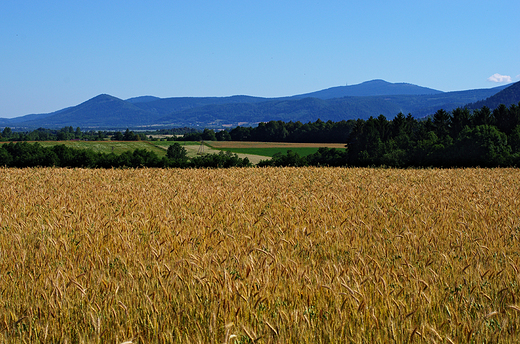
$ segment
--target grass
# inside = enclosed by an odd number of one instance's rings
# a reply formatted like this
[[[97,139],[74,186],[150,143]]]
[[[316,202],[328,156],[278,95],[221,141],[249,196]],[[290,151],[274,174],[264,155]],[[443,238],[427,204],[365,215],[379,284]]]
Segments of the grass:
[[[220,151],[229,151],[235,153],[243,154],[244,156],[255,155],[266,157],[271,157],[275,154],[280,152],[285,153],[289,148],[301,155],[306,155],[314,153],[318,150],[318,147],[295,147],[287,148],[283,146],[277,147],[220,147],[220,145],[215,142],[205,141],[206,146],[205,151],[213,153]],[[193,151],[195,146],[198,148],[200,146],[200,142],[193,142],[187,141],[178,143],[184,146],[187,145],[187,149],[189,153]],[[155,141],[151,144],[166,148],[175,142],[165,141]]]
[[[205,141],[206,147],[204,151],[207,153],[218,153],[218,151],[228,151],[239,154],[241,158],[248,157],[251,162],[255,164],[261,160],[270,158],[277,153],[281,153],[285,154],[289,149],[303,156],[315,153],[320,146],[333,146],[343,150],[344,145],[312,144],[301,144],[245,142],[217,142]],[[77,149],[91,149],[96,152],[121,154],[125,151],[139,149],[146,149],[154,152],[160,157],[166,156],[166,149],[172,144],[177,142],[186,148],[189,157],[196,157],[200,146],[200,142],[186,141],[40,141],[41,146],[50,146],[60,144]]]
[[[234,153],[251,154],[269,157],[271,157],[278,153],[286,154],[288,150],[292,150],[292,151],[297,153],[301,156],[305,156],[317,152],[319,148],[315,147],[296,147],[292,148],[282,147],[271,147],[267,148],[216,148],[224,151],[230,151]]]
[[[51,146],[61,144],[78,149],[91,149],[97,152],[121,154],[126,151],[132,151],[136,149],[146,149],[154,152],[160,157],[165,156],[167,148],[176,142],[183,146],[187,151],[187,157],[194,157],[198,156],[200,146],[200,142],[186,141],[39,141],[38,143],[44,146]],[[250,153],[238,153],[239,157],[242,158],[248,157],[251,163],[256,164],[262,160],[268,159],[268,156],[261,156]],[[213,148],[206,143],[204,150],[204,154],[216,154],[221,151]],[[1,145],[6,142],[0,142]]]
[[[38,143],[44,146],[52,146],[62,144],[75,149],[90,149],[96,152],[121,154],[126,151],[132,151],[136,149],[144,149],[155,152],[160,157],[166,156],[167,147],[175,142],[172,141],[39,141]],[[201,143],[188,141],[184,142],[182,141],[178,143],[186,147],[189,152],[195,148],[192,146],[199,146]],[[195,153],[191,155],[197,155]]]
[[[206,141],[204,143],[204,150],[203,150],[205,154],[217,154],[221,151],[230,151],[237,154],[240,158],[248,158],[252,164],[256,164],[262,160],[270,158],[270,156],[261,154],[255,153],[255,149],[246,149],[242,152],[241,149],[226,149],[214,148],[219,145],[214,142]],[[194,157],[198,155],[200,147],[200,142],[186,141],[177,142],[187,149],[187,155],[190,157]],[[165,149],[175,142],[159,141],[155,141],[151,143],[156,145]],[[263,152],[260,150],[258,151],[261,153]]]
[[[38,143],[44,146],[51,146],[59,144],[63,144],[69,147],[77,149],[91,149],[96,152],[120,154],[126,151],[132,151],[136,149],[144,149],[155,152],[160,157],[165,156],[167,151],[147,141],[42,141]]]
[[[206,143],[214,149],[226,151],[230,151],[234,153],[250,154],[268,157],[271,157],[278,153],[286,154],[289,149],[297,153],[301,156],[305,156],[317,152],[320,147],[327,147],[345,150],[345,144],[310,143],[297,143],[275,142],[257,142],[235,141],[210,141]]]
[[[200,142],[192,141],[150,141],[150,144],[161,147],[167,147],[175,143],[179,143],[182,146],[199,146],[200,144]]]
[[[260,168],[216,170],[139,169],[105,170],[37,168],[33,169],[0,169],[0,342],[136,343],[185,342],[222,343],[318,343],[322,342],[389,343],[516,342],[520,335],[520,203],[518,196],[519,169],[435,169],[413,170],[346,168]]]

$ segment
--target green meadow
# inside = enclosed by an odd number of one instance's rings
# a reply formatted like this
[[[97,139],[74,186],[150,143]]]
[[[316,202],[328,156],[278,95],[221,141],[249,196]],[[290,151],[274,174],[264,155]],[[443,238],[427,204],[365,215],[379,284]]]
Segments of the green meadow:
[[[52,146],[62,144],[75,149],[90,149],[96,152],[109,153],[120,154],[126,151],[132,151],[136,149],[144,149],[155,152],[159,157],[166,156],[166,150],[147,141],[40,141],[42,142],[37,142],[43,146]]]
[[[290,150],[297,153],[301,156],[305,156],[311,154],[313,154],[318,151],[319,147],[293,147],[289,148],[285,147],[269,147],[265,148],[213,148],[225,151],[229,151],[234,153],[251,154],[264,156],[271,157],[278,153],[286,154],[288,150]]]

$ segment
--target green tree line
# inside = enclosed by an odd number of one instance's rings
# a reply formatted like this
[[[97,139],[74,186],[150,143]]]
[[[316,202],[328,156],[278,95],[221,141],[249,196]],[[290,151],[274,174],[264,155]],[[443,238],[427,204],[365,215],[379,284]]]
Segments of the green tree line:
[[[346,140],[347,146],[346,152],[329,149],[320,149],[317,153],[302,157],[293,152],[275,155],[272,160],[260,162],[259,166],[303,166],[310,165],[416,167],[477,167],[520,166],[520,104],[508,107],[501,105],[493,111],[486,107],[471,111],[465,108],[458,108],[449,113],[441,109],[425,120],[417,120],[410,115],[406,116],[400,112],[393,120],[388,120],[382,115],[376,118],[371,117],[367,120],[360,119],[355,122]]]
[[[57,130],[55,129],[51,129],[39,128],[32,131],[22,132],[14,131],[9,127],[5,127],[0,134],[0,141],[54,141],[77,140],[87,140],[92,141],[99,140],[103,140],[107,138],[107,132],[103,131],[82,131],[78,126],[75,130],[71,125]]]
[[[199,132],[186,132],[180,140],[213,140],[301,142],[346,143],[346,151],[334,149],[321,148],[314,154],[302,156],[290,151],[285,154],[277,154],[270,160],[262,161],[258,166],[379,166],[402,167],[473,167],[520,166],[520,104],[508,107],[501,105],[492,111],[487,106],[472,111],[462,107],[449,112],[441,109],[425,120],[417,120],[410,113],[406,116],[400,112],[393,120],[387,120],[383,115],[373,118],[334,122],[317,121],[308,123],[273,121],[261,123],[256,127],[237,127],[229,131],[225,130],[216,132],[210,129]],[[119,155],[98,153],[59,146],[49,148],[13,143],[2,146],[0,150],[0,165],[17,167],[34,166],[108,167],[211,167],[250,166],[249,161],[240,159],[232,154],[207,155],[189,159],[185,157],[181,159],[171,151],[166,158],[158,158],[154,153],[143,150],[137,150]],[[66,127],[54,134],[64,137],[76,137],[83,133],[78,128]],[[139,135],[128,130],[117,137],[124,140],[140,139]],[[29,134],[45,137],[50,134],[44,129],[39,129]],[[15,134],[5,127],[1,137],[12,139]],[[91,132],[93,136],[102,134]]]
[[[350,132],[356,122],[354,120],[334,122],[330,121],[324,122],[318,119],[317,121],[304,124],[299,121],[295,122],[272,121],[259,123],[257,127],[244,127],[238,126],[230,130],[215,131],[211,129],[205,129],[201,132],[193,132],[187,133],[179,138],[173,138],[170,140],[189,141],[250,141],[269,142],[328,143],[345,143]]]
[[[150,167],[166,168],[170,167],[181,168],[212,168],[245,167],[252,166],[247,158],[241,159],[236,154],[221,152],[217,154],[209,154],[192,158],[187,157],[185,148],[178,143],[169,146],[165,157],[159,158],[154,152],[144,149],[137,149],[120,154],[95,152],[89,149],[77,149],[61,145],[45,147],[38,143],[29,143],[25,141],[6,143],[0,146],[0,166],[21,168],[26,167],[54,167],[107,168],[118,168],[127,167],[131,168]]]
[[[187,128],[180,128],[164,129],[153,131],[146,131],[137,133],[128,129],[124,132],[118,131],[97,131],[93,130],[83,131],[78,127],[75,129],[71,126],[67,126],[60,129],[50,129],[40,128],[30,131],[14,131],[9,127],[5,127],[0,133],[0,141],[55,141],[78,140],[83,140],[94,141],[111,139],[117,141],[127,141],[152,140],[152,135],[180,135],[197,132],[197,129]]]

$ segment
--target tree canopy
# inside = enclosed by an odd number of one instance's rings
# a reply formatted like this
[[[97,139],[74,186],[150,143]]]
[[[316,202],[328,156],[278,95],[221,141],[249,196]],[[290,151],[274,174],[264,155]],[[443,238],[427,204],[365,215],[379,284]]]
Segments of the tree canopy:
[[[449,112],[441,109],[425,120],[420,121],[411,116],[400,113],[392,120],[388,120],[382,115],[364,120],[360,119],[355,122],[346,141],[347,152],[343,153],[323,149],[306,157],[300,157],[291,152],[273,157],[271,161],[262,161],[260,166],[300,166],[307,165],[360,166],[419,167],[476,167],[520,166],[520,105],[507,106],[502,105],[492,111],[486,107],[472,111],[462,107]]]
[[[89,149],[77,149],[68,147],[63,144],[45,147],[38,143],[30,143],[25,142],[9,142],[0,146],[0,166],[11,167],[72,167],[95,168],[114,168],[129,167],[133,168],[146,167],[157,167],[162,168],[166,167],[187,168],[211,168],[246,167],[252,165],[247,158],[243,159],[234,154],[221,152],[217,154],[209,154],[191,159],[187,157],[185,148],[176,143],[168,149],[166,157],[160,158],[153,152],[145,149],[137,149],[120,154],[95,152]]]

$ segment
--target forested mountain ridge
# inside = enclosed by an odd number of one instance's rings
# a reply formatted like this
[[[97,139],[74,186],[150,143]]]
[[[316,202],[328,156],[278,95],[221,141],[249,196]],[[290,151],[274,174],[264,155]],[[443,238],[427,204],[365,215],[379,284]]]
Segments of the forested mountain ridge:
[[[360,118],[364,119],[381,114],[391,119],[400,112],[409,113],[416,118],[428,116],[441,108],[449,111],[492,96],[508,86],[503,86],[494,88],[453,92],[444,92],[409,84],[399,83],[393,84],[378,79],[358,85],[343,86],[297,96],[277,98],[267,98],[247,96],[215,97],[187,97],[159,98],[151,96],[136,97],[124,100],[105,94],[99,95],[78,105],[47,114],[37,114],[8,119],[0,119],[0,127],[8,126],[19,129],[52,128],[60,128],[66,126],[80,127],[84,129],[137,129],[179,127],[202,127],[219,128],[241,125],[255,125],[260,122],[275,120],[308,122],[319,119],[336,121]]]
[[[301,98],[310,97],[324,99],[329,99],[350,96],[373,96],[396,95],[419,95],[444,93],[441,91],[406,83],[392,83],[382,80],[377,79],[375,80],[367,81],[357,85],[338,86],[318,91],[295,96],[292,98]]]
[[[18,123],[15,120],[13,125],[31,127],[43,127],[54,128],[68,126],[87,128],[104,128],[116,126],[117,127],[125,123],[138,123],[141,125],[149,125],[153,124],[155,119],[153,115],[131,103],[106,94],[101,94],[76,106],[55,112],[43,117],[28,120]]]
[[[471,109],[477,109],[481,108],[485,106],[493,110],[497,108],[502,104],[506,106],[509,106],[513,104],[518,104],[520,101],[520,82],[516,82],[501,91],[490,97],[484,100],[481,100],[467,106]]]

